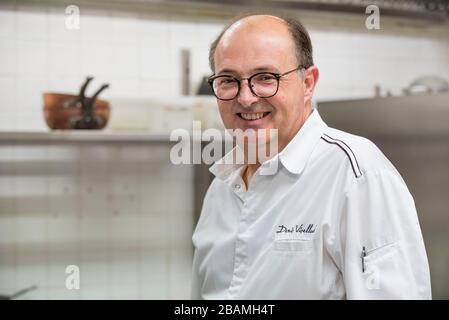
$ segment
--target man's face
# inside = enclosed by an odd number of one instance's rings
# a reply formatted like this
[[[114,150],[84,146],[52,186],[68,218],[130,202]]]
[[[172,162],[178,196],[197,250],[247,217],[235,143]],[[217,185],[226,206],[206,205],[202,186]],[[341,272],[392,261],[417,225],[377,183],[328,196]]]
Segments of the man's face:
[[[298,67],[298,63],[295,56],[295,50],[293,41],[286,25],[278,19],[271,17],[253,16],[236,23],[223,36],[215,51],[215,75],[231,75],[237,78],[247,78],[258,72],[266,71],[280,74]],[[242,81],[239,95],[235,99],[228,101],[217,100],[221,116],[226,128],[231,129],[278,129],[278,143],[280,150],[293,138],[304,122],[310,112],[306,102],[310,99],[305,92],[305,87],[303,79],[299,72],[294,72],[280,78],[278,92],[271,98],[259,98],[250,91],[247,80]],[[265,117],[255,120],[249,120],[243,118],[254,117],[256,113],[263,113]]]

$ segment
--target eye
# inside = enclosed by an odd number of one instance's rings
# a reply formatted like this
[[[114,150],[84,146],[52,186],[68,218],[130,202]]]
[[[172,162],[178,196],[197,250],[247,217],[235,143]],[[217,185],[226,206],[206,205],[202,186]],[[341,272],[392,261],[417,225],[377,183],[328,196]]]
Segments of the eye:
[[[274,81],[276,81],[276,77],[274,75],[270,74],[260,74],[255,77],[254,80],[255,81],[259,83],[270,83]]]
[[[216,79],[218,85],[230,85],[236,83],[235,79],[234,79],[230,77],[221,77]]]

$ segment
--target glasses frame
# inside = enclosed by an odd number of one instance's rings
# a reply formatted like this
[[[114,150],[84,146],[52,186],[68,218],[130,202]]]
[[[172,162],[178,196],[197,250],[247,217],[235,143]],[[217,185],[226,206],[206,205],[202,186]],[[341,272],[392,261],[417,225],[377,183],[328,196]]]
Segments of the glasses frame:
[[[217,99],[224,101],[229,101],[234,99],[239,96],[241,88],[241,81],[246,80],[248,81],[248,86],[251,92],[256,96],[260,98],[268,98],[272,97],[278,93],[279,87],[279,82],[280,78],[298,70],[307,69],[304,65],[300,65],[294,69],[287,71],[283,73],[263,72],[259,72],[247,78],[237,78],[230,75],[213,75],[209,77],[207,81],[211,87],[214,94]],[[277,86],[276,90],[273,95],[267,96],[261,96],[255,93],[251,84],[251,80],[255,77],[262,74],[269,74],[275,77],[277,81]],[[238,89],[235,96],[233,98],[225,99],[219,98],[215,92],[213,85],[214,80],[222,77],[229,77],[234,79],[238,84]]]

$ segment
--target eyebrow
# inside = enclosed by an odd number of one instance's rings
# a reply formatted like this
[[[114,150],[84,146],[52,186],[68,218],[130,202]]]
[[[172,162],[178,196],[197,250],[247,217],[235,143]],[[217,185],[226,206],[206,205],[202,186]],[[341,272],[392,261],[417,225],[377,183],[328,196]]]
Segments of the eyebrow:
[[[251,73],[263,72],[265,71],[270,72],[279,73],[279,70],[273,66],[261,66],[250,70]],[[227,73],[236,74],[241,74],[235,70],[229,68],[225,68],[225,69],[220,70],[220,72],[217,72],[217,76],[219,74]]]

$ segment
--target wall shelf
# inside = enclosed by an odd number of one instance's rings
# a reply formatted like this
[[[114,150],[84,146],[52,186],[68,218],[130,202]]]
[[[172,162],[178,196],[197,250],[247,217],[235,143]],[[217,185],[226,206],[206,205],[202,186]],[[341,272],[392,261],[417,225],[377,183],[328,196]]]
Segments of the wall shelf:
[[[32,132],[20,132],[18,131],[0,132],[0,144],[7,144],[52,143],[83,143],[81,142],[91,143],[170,143],[170,132],[156,132],[134,131],[70,131],[56,130],[46,132],[42,131]]]

